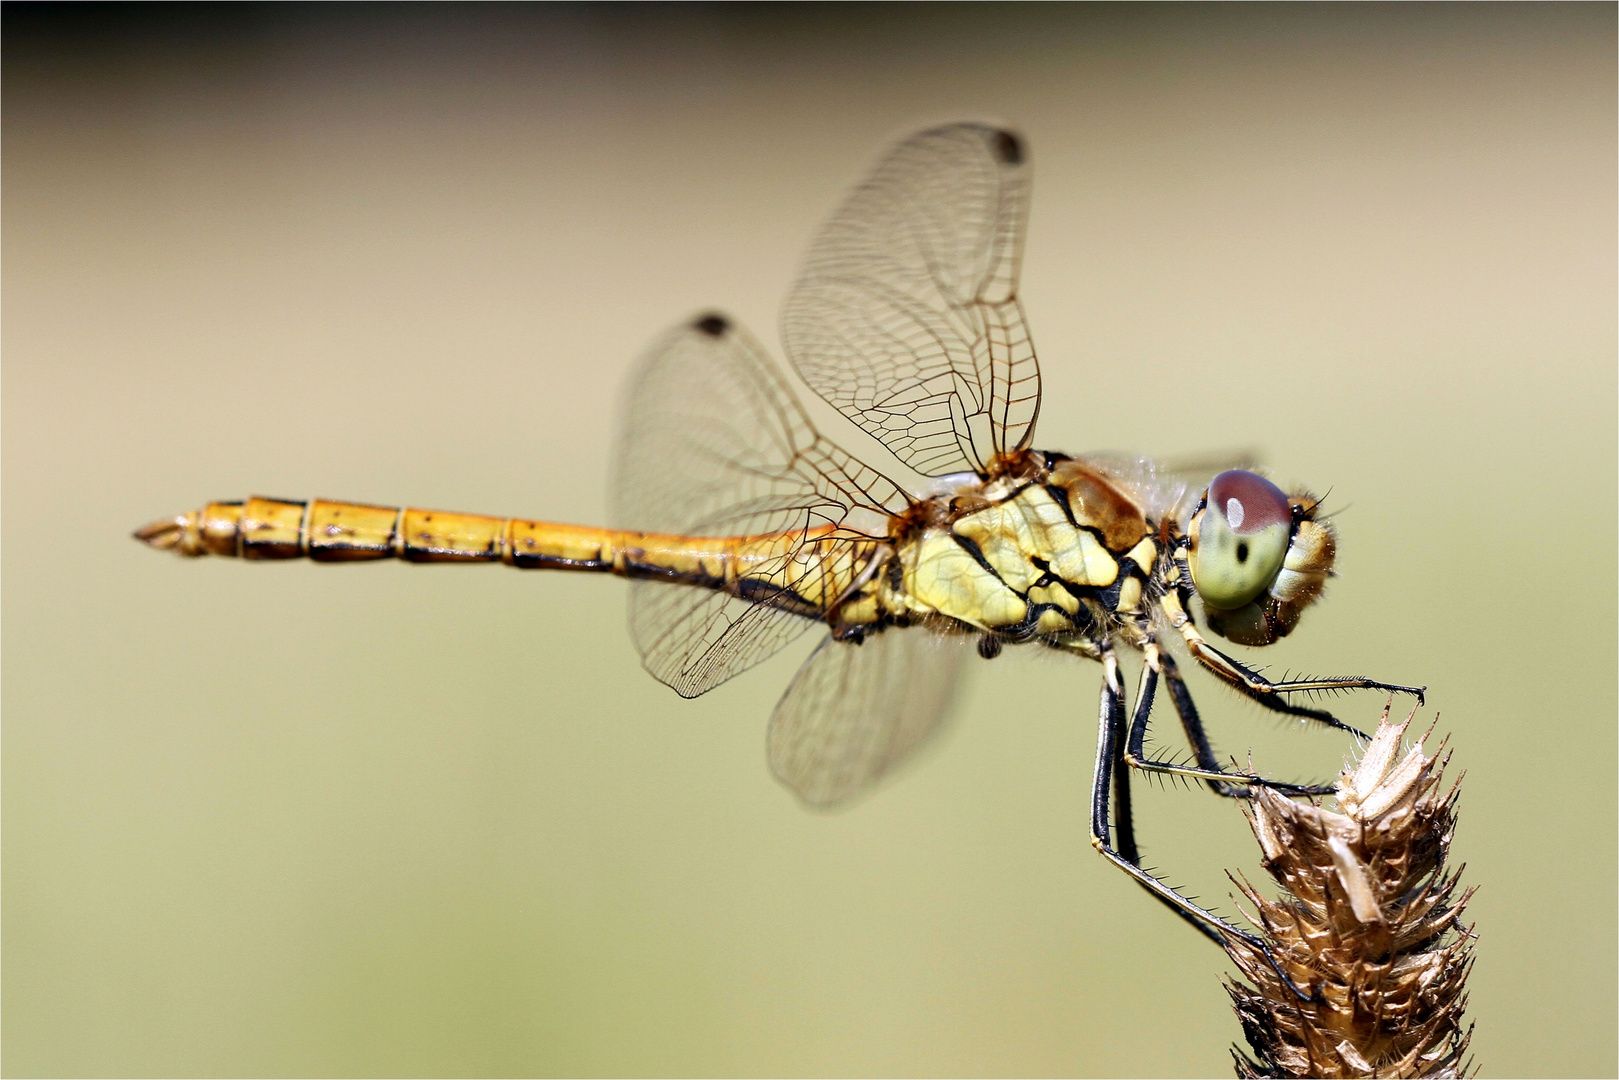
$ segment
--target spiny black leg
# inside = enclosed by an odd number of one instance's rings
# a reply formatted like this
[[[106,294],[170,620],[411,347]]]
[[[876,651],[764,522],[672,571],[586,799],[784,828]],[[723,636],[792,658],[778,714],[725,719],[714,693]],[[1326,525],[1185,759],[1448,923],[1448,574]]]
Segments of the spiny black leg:
[[[1209,741],[1189,689],[1173,657],[1166,652],[1160,657],[1165,683],[1185,733],[1200,767],[1210,771],[1223,771]],[[1224,797],[1244,798],[1250,795],[1246,786],[1207,778],[1206,783],[1213,792]]]
[[[1207,668],[1263,707],[1283,714],[1313,720],[1368,742],[1370,737],[1357,729],[1340,721],[1329,712],[1291,704],[1285,695],[1291,693],[1362,689],[1373,689],[1413,695],[1420,705],[1424,701],[1425,688],[1386,684],[1359,676],[1317,678],[1270,681],[1252,668],[1214,648],[1199,637],[1195,642],[1189,635],[1188,644],[1196,658]]]
[[[1109,809],[1114,760],[1117,756],[1117,726],[1114,715],[1122,711],[1122,686],[1119,682],[1116,659],[1109,653],[1104,660],[1104,677],[1101,695],[1097,757],[1093,780],[1090,832],[1092,843],[1105,853],[1112,853],[1113,849],[1109,842],[1111,826]]]
[[[1227,927],[1223,920],[1199,907],[1141,868],[1127,809],[1119,816],[1118,847],[1109,842],[1110,822],[1110,791],[1121,778],[1125,780],[1120,792],[1128,792],[1128,766],[1123,762],[1122,747],[1125,725],[1123,689],[1116,658],[1110,651],[1103,657],[1104,677],[1101,695],[1097,756],[1092,790],[1091,841],[1096,849],[1131,876],[1151,894],[1169,907],[1201,933],[1223,947],[1226,942],[1217,927]],[[1229,932],[1246,937],[1233,926]]]
[[[1335,718],[1330,712],[1293,705],[1287,698],[1287,694],[1360,689],[1374,689],[1413,695],[1421,705],[1426,688],[1386,684],[1360,676],[1340,676],[1291,679],[1274,682],[1263,677],[1259,672],[1214,648],[1197,629],[1182,605],[1180,595],[1173,591],[1160,598],[1160,608],[1172,626],[1179,631],[1192,655],[1203,667],[1265,708],[1288,715],[1314,720],[1334,729],[1345,731],[1364,741],[1369,741],[1369,736]]]
[[[1210,746],[1190,696],[1171,657],[1161,652],[1154,643],[1148,642],[1144,650],[1143,677],[1124,755],[1126,762],[1134,768],[1204,780],[1218,795],[1240,798],[1250,797],[1248,785],[1263,785],[1288,795],[1312,795],[1329,794],[1333,789],[1331,785],[1303,785],[1270,780],[1253,774],[1237,773],[1221,768]],[[1144,747],[1157,671],[1161,666],[1183,725],[1197,755],[1198,767],[1146,758]]]
[[[1115,749],[1122,746],[1125,736],[1125,717],[1121,684],[1119,694],[1115,695],[1116,706],[1110,709],[1106,721],[1113,729],[1110,742],[1116,747],[1112,754],[1113,826],[1116,852],[1129,863],[1139,866],[1141,861],[1139,851],[1134,834],[1132,801],[1130,786],[1130,767],[1124,755]]]
[[[1263,957],[1287,987],[1302,1001],[1311,1000],[1311,995],[1303,991],[1281,967],[1267,944],[1256,936],[1240,929],[1184,897],[1169,886],[1141,868],[1138,857],[1128,860],[1109,841],[1109,794],[1113,779],[1120,775],[1118,763],[1121,758],[1125,728],[1123,687],[1115,656],[1109,651],[1102,656],[1104,672],[1098,733],[1098,748],[1093,781],[1090,833],[1091,844],[1110,861],[1132,877],[1145,889],[1209,939],[1224,948],[1229,939],[1241,940]],[[1138,712],[1143,704],[1150,708],[1152,693],[1146,692],[1138,700]],[[1144,684],[1156,677],[1146,669],[1143,674]],[[1134,848],[1133,833],[1129,844]]]

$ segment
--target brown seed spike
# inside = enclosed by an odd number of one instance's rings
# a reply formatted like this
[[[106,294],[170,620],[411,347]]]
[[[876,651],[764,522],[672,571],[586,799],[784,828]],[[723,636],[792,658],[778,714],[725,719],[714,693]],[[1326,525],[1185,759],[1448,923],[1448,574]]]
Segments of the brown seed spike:
[[[1247,980],[1227,985],[1253,1057],[1232,1050],[1239,1077],[1455,1077],[1465,1075],[1470,1031],[1461,1024],[1475,935],[1459,921],[1472,893],[1457,895],[1458,871],[1446,870],[1445,861],[1455,822],[1456,788],[1442,789],[1439,763],[1417,744],[1399,756],[1400,742],[1411,720],[1390,725],[1386,709],[1376,735],[1358,765],[1338,779],[1336,811],[1287,799],[1268,788],[1256,789],[1250,819],[1265,856],[1264,866],[1286,892],[1269,901],[1245,880],[1235,879],[1276,962],[1311,999],[1302,1002],[1262,954],[1236,940],[1227,949]]]

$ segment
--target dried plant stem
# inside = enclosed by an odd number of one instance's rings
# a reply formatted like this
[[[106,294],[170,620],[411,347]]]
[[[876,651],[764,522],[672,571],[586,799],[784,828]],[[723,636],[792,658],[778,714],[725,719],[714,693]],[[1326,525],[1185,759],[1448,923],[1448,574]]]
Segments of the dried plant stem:
[[[1288,799],[1265,788],[1256,791],[1249,817],[1268,871],[1286,892],[1275,901],[1265,899],[1244,879],[1236,883],[1254,911],[1248,915],[1295,986],[1291,988],[1251,945],[1233,940],[1227,949],[1248,982],[1227,985],[1254,1057],[1233,1050],[1239,1077],[1454,1077],[1463,1075],[1470,1030],[1462,1029],[1466,977],[1472,963],[1474,934],[1459,921],[1473,891],[1456,897],[1459,873],[1446,870],[1445,859],[1454,828],[1457,787],[1441,792],[1443,762],[1424,754],[1420,742],[1399,756],[1400,742],[1413,717],[1391,725],[1385,707],[1379,729],[1358,765],[1338,778],[1336,811]]]

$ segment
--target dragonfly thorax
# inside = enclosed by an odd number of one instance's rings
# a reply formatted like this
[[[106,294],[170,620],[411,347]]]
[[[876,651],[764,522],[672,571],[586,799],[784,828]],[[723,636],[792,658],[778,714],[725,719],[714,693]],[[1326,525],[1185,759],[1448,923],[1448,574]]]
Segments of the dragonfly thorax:
[[[942,622],[1010,641],[1080,636],[1093,641],[1145,623],[1143,600],[1153,592],[1161,548],[1153,538],[1154,526],[1138,503],[1100,467],[1079,459],[1029,452],[1017,470],[951,484],[949,489],[917,503],[897,520],[887,569],[873,576],[868,603],[854,606],[848,613],[895,622]]]

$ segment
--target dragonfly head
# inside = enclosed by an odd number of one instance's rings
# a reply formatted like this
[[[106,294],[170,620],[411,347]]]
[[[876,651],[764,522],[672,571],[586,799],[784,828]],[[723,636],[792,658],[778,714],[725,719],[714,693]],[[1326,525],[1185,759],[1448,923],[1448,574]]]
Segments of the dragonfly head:
[[[1267,645],[1290,633],[1305,609],[1319,596],[1331,571],[1335,555],[1335,539],[1329,524],[1315,519],[1319,501],[1305,491],[1287,495],[1266,478],[1243,470],[1229,470],[1213,478],[1188,526],[1188,565],[1211,631],[1242,645]]]

